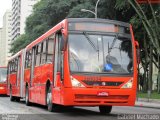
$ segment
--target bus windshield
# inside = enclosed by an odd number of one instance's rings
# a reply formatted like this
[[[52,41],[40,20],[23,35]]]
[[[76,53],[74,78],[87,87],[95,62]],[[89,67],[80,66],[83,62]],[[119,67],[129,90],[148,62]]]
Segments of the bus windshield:
[[[112,73],[127,74],[131,74],[133,71],[133,66],[132,47],[131,38],[125,37],[126,36],[112,35],[101,35],[89,34],[85,32],[86,33],[78,34],[70,34],[69,37],[69,53],[70,71],[73,72],[86,72],[105,73]]]
[[[0,82],[6,82],[7,70],[6,68],[0,68]]]

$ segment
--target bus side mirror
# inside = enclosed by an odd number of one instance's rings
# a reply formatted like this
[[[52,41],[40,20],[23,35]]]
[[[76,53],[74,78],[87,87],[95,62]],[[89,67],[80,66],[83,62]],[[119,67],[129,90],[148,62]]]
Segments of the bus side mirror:
[[[135,43],[136,53],[137,59],[137,63],[140,64],[140,50],[138,41],[136,39]]]

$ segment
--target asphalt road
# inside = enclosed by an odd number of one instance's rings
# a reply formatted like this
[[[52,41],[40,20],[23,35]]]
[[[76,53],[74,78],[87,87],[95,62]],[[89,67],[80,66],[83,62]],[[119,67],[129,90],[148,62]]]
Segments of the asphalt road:
[[[34,104],[31,106],[26,106],[24,101],[22,100],[19,102],[10,102],[9,97],[6,97],[0,96],[0,120],[52,120],[96,120],[111,120],[127,119],[125,120],[132,119],[136,119],[139,114],[138,119],[143,115],[148,115],[153,114],[155,115],[155,119],[160,119],[160,113],[160,109],[149,108],[139,107],[113,107],[111,114],[107,115],[101,115],[99,112],[98,107],[80,107],[68,108],[64,109],[60,112],[48,112],[45,106]],[[152,116],[147,116],[150,117]]]

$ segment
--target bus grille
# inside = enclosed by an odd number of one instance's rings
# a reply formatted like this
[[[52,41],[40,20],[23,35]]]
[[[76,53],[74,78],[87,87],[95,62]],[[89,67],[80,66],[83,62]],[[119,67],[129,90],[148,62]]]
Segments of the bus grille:
[[[75,94],[75,99],[118,99],[125,100],[129,98],[129,95],[116,95],[104,96],[90,95],[79,94]]]
[[[106,81],[93,81],[83,80],[84,83],[91,86],[119,86],[124,82],[120,82]]]

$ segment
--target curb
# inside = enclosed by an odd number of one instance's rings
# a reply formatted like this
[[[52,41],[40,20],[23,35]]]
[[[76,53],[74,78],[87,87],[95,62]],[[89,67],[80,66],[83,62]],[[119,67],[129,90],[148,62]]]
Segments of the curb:
[[[154,103],[154,105],[151,104],[151,105],[146,105],[153,102],[149,102],[149,103],[148,102],[138,102],[138,103],[135,103],[135,107],[155,108],[154,109],[160,109],[160,104],[157,103]],[[146,103],[148,103],[146,104]]]
[[[147,106],[142,105],[144,106],[139,105],[135,105],[134,107],[138,107],[149,108],[160,109],[160,107]]]

